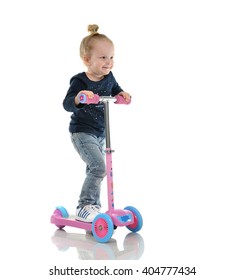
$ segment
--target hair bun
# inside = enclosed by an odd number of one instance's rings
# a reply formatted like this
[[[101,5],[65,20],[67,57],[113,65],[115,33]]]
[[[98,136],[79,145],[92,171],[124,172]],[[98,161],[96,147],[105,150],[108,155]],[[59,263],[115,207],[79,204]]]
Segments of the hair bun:
[[[94,24],[90,25],[88,25],[88,31],[91,35],[97,33],[98,33],[99,27],[98,25]]]

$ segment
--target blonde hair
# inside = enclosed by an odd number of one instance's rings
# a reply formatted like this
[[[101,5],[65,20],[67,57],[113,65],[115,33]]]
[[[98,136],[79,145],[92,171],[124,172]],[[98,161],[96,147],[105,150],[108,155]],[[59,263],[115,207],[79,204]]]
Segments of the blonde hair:
[[[112,40],[107,37],[106,35],[98,33],[99,27],[99,26],[95,24],[90,24],[92,25],[88,25],[88,29],[87,29],[90,34],[82,39],[80,46],[80,56],[83,61],[84,57],[85,56],[89,56],[95,42],[101,40],[105,40],[113,45],[113,44]]]

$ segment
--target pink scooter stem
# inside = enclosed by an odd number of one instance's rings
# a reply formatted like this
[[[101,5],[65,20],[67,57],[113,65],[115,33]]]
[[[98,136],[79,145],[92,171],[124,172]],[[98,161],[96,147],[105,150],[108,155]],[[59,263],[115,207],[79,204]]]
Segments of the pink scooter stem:
[[[115,152],[110,148],[106,148],[105,153],[106,151],[106,160],[107,178],[107,183],[108,201],[108,212],[110,213],[114,211],[114,195],[113,180],[113,176],[112,159],[112,152]]]

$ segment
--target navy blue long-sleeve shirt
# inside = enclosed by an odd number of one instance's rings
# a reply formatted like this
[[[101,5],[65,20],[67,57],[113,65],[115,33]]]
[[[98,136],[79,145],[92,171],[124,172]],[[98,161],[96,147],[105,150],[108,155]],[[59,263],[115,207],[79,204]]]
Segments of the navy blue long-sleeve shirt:
[[[92,81],[87,77],[85,71],[72,77],[70,81],[70,86],[63,102],[63,106],[66,111],[72,112],[69,128],[70,133],[83,132],[90,133],[97,136],[103,136],[105,128],[104,123],[104,103],[94,104],[80,104],[76,107],[75,100],[75,96],[82,90],[89,90],[98,95],[103,96],[114,96],[118,94],[123,91],[116,81],[112,73],[112,71],[101,80],[99,81]]]

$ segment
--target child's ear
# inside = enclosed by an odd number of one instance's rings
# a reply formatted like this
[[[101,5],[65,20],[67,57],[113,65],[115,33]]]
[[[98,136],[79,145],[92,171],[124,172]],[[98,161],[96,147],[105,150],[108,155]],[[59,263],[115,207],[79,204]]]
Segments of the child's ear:
[[[84,64],[87,66],[89,65],[90,59],[88,56],[84,56],[83,59]]]

